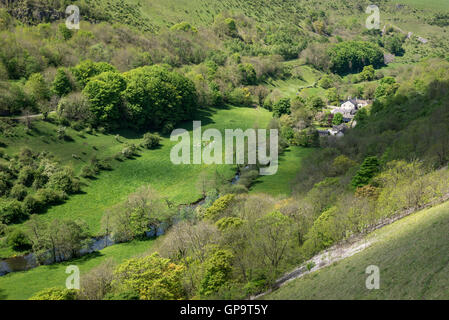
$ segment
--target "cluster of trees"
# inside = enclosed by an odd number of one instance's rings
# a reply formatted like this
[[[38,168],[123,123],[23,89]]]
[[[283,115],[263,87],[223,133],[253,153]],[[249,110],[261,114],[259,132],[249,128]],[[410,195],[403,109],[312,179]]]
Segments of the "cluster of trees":
[[[376,68],[378,68],[384,65],[384,55],[381,49],[377,45],[370,42],[362,41],[348,41],[339,43],[329,49],[330,67],[331,71],[338,74],[343,74],[359,72],[366,66],[371,65]]]
[[[25,147],[20,153],[9,159],[9,166],[0,166],[0,223],[7,225],[21,222],[27,219],[31,215],[40,212],[51,205],[59,203],[65,200],[69,194],[77,193],[80,189],[80,183],[70,167],[64,167],[60,165],[48,154],[44,152],[40,153],[34,153]]]
[[[181,121],[189,119],[194,115],[197,107],[197,99],[195,86],[192,82],[178,73],[170,71],[166,68],[158,65],[143,67],[131,70],[123,74],[119,73],[113,66],[103,62],[97,63],[87,60],[68,70],[59,69],[53,82],[54,92],[63,97],[59,102],[57,111],[60,117],[70,123],[80,124],[86,126],[99,126],[114,127],[127,125],[139,129],[150,127],[156,129],[169,129]],[[76,80],[75,88],[82,89],[81,93],[75,89],[71,94],[71,78]]]

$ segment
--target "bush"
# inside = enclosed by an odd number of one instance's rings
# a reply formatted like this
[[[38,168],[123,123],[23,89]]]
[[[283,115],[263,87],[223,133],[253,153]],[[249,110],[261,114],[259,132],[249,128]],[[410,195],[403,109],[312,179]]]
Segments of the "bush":
[[[148,149],[153,149],[160,145],[161,138],[158,134],[146,133],[143,137],[143,141],[140,145]]]
[[[234,257],[231,251],[227,250],[217,250],[206,260],[204,264],[206,269],[206,272],[201,282],[200,291],[201,296],[208,296],[216,292],[230,281],[232,272],[232,262]]]
[[[52,91],[57,95],[61,97],[66,95],[70,93],[72,90],[72,84],[69,77],[68,78],[67,71],[63,68],[58,68],[54,79],[52,85]]]
[[[37,190],[36,197],[40,203],[50,205],[54,204],[58,204],[62,202],[66,199],[67,199],[67,195],[62,191],[53,190],[47,188],[43,189]]]
[[[29,196],[26,196],[22,203],[22,211],[28,214],[28,215],[37,213],[41,211],[44,207],[45,204],[39,199],[36,197],[32,195],[27,195]]]
[[[352,182],[352,186],[355,188],[362,187],[368,184],[370,184],[369,183],[376,173],[378,173],[380,169],[380,165],[378,160],[377,157],[367,157],[362,164],[354,177],[353,176]]]
[[[48,182],[48,187],[53,189],[62,191],[68,194],[72,194],[78,192],[80,189],[80,185],[78,179],[75,177],[72,168],[66,167],[54,173],[50,178]]]
[[[343,115],[340,113],[336,113],[334,116],[333,121],[332,119],[332,124],[337,126],[341,124],[342,122],[343,124]]]
[[[290,112],[291,102],[289,98],[285,98],[281,99],[273,105],[273,114],[274,116],[279,118],[281,116],[285,114],[290,114]]]
[[[30,298],[29,300],[76,300],[77,295],[77,291],[75,289],[55,288],[48,288],[50,289],[45,289],[39,292]]]
[[[225,211],[231,204],[235,196],[234,194],[228,194],[224,196],[217,199],[210,207],[206,209],[204,216],[207,219],[218,220],[222,216]]]
[[[22,251],[27,250],[31,248],[31,244],[29,239],[25,233],[19,229],[17,229],[7,235],[7,244],[15,250]]]
[[[93,121],[93,115],[90,110],[90,103],[86,97],[79,93],[73,93],[68,95],[60,100],[57,109],[57,113],[60,118],[69,121],[70,123],[75,122],[80,122],[84,124],[91,124]]]
[[[0,237],[4,236],[6,234],[7,230],[8,227],[6,227],[8,226],[2,223],[0,223]]]
[[[235,88],[235,89],[231,91],[228,95],[227,99],[230,104],[237,106],[247,106],[247,107],[251,106],[252,102],[251,94],[249,90],[246,88]]]
[[[34,180],[34,170],[29,166],[24,166],[20,171],[17,179],[17,183],[29,187],[31,186]]]
[[[22,209],[21,203],[19,201],[15,200],[0,199],[0,222],[7,225],[15,223],[20,223],[28,218],[28,213]]]
[[[81,171],[80,176],[84,178],[94,178],[97,173],[98,173],[92,166],[88,165],[87,165],[83,167]]]
[[[27,190],[25,186],[21,184],[17,184],[11,189],[10,193],[10,197],[14,198],[20,201],[22,201],[27,195]]]

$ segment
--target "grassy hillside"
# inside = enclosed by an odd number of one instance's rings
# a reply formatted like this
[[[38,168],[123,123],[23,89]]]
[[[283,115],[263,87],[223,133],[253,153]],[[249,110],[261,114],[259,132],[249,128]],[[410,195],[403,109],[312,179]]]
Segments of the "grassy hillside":
[[[395,2],[399,4],[404,4],[415,7],[424,9],[437,10],[435,11],[446,10],[446,12],[449,8],[449,3],[445,0],[424,0],[426,1],[418,0],[392,0]]]
[[[310,274],[286,284],[274,293],[267,295],[265,299],[449,299],[449,279],[447,275],[449,271],[449,259],[447,254],[449,250],[449,203],[445,203],[436,207],[416,213],[381,229],[367,236],[367,242],[374,241],[372,245],[360,253],[336,263],[331,266]],[[365,270],[368,265],[377,265],[380,269],[380,290],[367,290],[365,286],[366,275]]]
[[[229,165],[216,166],[200,165],[174,165],[170,160],[170,149],[176,144],[167,137],[163,139],[160,149],[140,152],[142,154],[134,159],[115,164],[114,170],[103,172],[96,180],[88,181],[81,194],[74,195],[66,203],[49,209],[42,217],[49,220],[56,218],[80,218],[86,221],[94,233],[99,231],[101,217],[105,209],[122,201],[131,193],[143,185],[151,184],[163,196],[178,204],[194,202],[200,198],[200,191],[196,186],[199,174],[204,171],[213,172],[217,170],[230,179],[235,175],[235,166]],[[80,167],[88,160],[93,146],[100,150],[98,157],[112,155],[122,149],[125,142],[138,144],[141,140],[140,136],[123,133],[120,139],[122,143],[116,142],[114,133],[107,135],[98,133],[94,136],[86,135],[82,139],[73,130],[69,133],[74,142],[43,142],[51,140],[57,127],[47,123],[37,122],[32,135],[22,135],[7,142],[6,153],[13,153],[26,146],[37,151],[47,150],[51,152],[64,163],[72,163],[74,167]],[[204,130],[208,128],[215,128],[224,131],[225,128],[240,128],[245,129],[257,124],[261,128],[265,128],[272,115],[264,109],[243,108],[229,107],[229,109],[214,109],[204,112],[201,118]],[[74,153],[81,156],[81,160],[76,160],[71,157]],[[184,128],[191,128],[192,123],[188,123]]]
[[[257,179],[254,186],[250,190],[251,193],[265,193],[273,196],[282,195],[290,195],[292,190],[290,183],[301,168],[301,158],[313,150],[299,147],[291,147],[283,153],[279,158],[279,166],[278,171],[275,175],[269,176],[262,176]]]

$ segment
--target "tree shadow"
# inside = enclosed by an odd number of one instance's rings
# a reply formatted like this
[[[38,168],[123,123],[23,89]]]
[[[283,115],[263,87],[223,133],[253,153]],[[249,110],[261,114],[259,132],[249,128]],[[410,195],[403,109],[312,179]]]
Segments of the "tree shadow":
[[[8,296],[6,294],[3,288],[2,290],[0,287],[0,300],[6,300]]]

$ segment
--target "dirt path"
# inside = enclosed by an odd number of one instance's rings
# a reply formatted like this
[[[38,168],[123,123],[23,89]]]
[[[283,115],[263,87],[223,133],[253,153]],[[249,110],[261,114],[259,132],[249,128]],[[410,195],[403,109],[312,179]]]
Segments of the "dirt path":
[[[43,116],[43,114],[41,113],[39,114],[26,115],[20,116],[6,116],[0,117],[0,119],[21,120],[26,120],[27,118],[32,119],[39,118]],[[52,111],[47,115],[53,114],[57,111]]]

